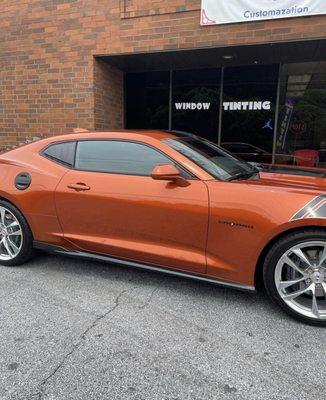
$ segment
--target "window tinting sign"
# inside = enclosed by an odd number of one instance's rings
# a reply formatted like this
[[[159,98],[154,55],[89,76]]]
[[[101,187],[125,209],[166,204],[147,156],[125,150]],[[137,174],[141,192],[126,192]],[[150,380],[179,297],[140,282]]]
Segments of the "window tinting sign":
[[[237,0],[202,0],[201,11],[201,25],[211,25],[244,22],[285,18],[298,17],[326,14],[325,0]]]
[[[186,103],[180,103],[176,102],[175,105],[175,109],[178,110],[197,110],[199,111],[204,110],[208,110],[210,109],[211,103],[207,102],[208,103],[196,103],[192,102]]]
[[[241,101],[239,102],[223,102],[223,107],[224,111],[246,111],[271,110],[271,101]]]

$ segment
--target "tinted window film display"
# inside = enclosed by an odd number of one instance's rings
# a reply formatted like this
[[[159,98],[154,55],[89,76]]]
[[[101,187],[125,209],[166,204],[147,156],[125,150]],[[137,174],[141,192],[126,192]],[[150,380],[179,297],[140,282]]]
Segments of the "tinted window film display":
[[[75,165],[77,169],[89,171],[134,175],[139,175],[150,176],[155,166],[162,164],[172,164],[171,160],[159,152],[148,146],[133,142],[123,141],[104,141],[98,140],[96,141],[82,141],[78,143],[77,148]]]
[[[282,69],[281,80],[281,95],[280,104],[279,125],[277,135],[277,154],[281,154],[289,159],[295,165],[305,167],[326,167],[326,62],[309,62],[311,63],[292,64],[284,65]]]
[[[278,65],[266,65],[264,66],[256,66],[234,67],[225,69],[224,83],[222,131],[221,143],[224,144],[236,143],[241,150],[239,156],[249,161],[262,162],[272,162],[272,156],[275,112],[278,76]],[[243,151],[246,146],[247,152]]]
[[[169,125],[169,92],[170,74],[167,70],[166,72],[132,73],[126,75],[126,114],[127,116],[126,125],[128,129],[168,129]]]
[[[217,142],[218,137],[219,98],[221,71],[218,69],[200,69],[196,70],[188,70],[176,71],[173,73],[172,106],[172,129],[194,133]]]

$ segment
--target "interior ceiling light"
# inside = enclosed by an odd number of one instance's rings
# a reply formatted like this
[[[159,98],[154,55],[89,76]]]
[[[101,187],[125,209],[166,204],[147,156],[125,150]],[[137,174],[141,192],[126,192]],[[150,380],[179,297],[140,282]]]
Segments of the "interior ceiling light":
[[[306,90],[308,85],[306,84],[292,84],[288,85],[288,91],[293,91],[291,90],[298,91],[304,91]]]
[[[306,75],[290,75],[288,78],[288,84],[294,83],[299,84],[308,84],[311,80],[312,75],[308,74],[304,74]]]
[[[294,92],[289,91],[288,93],[287,91],[287,97],[294,98],[302,97],[304,96],[304,92],[298,92],[292,91]]]
[[[223,59],[228,60],[234,59],[233,58],[233,56],[231,55],[225,55],[224,54]]]
[[[287,95],[290,97],[303,97],[310,83],[312,78],[312,74],[305,74],[301,75],[290,75],[288,76],[287,89]]]

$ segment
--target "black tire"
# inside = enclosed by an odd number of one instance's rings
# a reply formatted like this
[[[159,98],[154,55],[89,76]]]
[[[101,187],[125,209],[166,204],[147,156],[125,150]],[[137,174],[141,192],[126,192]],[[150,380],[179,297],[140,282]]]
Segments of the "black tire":
[[[271,299],[286,313],[297,320],[304,323],[316,326],[326,326],[326,320],[321,320],[308,317],[297,312],[287,305],[281,297],[276,287],[274,276],[276,267],[278,262],[285,252],[292,248],[294,246],[311,241],[326,241],[326,230],[315,228],[317,229],[304,229],[288,235],[282,238],[275,243],[268,253],[265,259],[263,269],[263,279],[266,290]]]
[[[33,236],[30,228],[25,218],[21,212],[14,206],[10,203],[4,200],[0,200],[0,206],[4,207],[12,213],[16,217],[18,221],[21,226],[21,228],[23,235],[23,241],[22,246],[18,254],[13,259],[7,260],[0,260],[0,266],[18,266],[23,264],[30,260],[34,256],[33,243]]]

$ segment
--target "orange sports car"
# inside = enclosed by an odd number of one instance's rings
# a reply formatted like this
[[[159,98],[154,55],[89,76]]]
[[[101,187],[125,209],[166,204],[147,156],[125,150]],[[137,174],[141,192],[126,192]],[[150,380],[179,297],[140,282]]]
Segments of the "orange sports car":
[[[3,153],[0,157],[0,265],[15,266],[27,262],[37,249],[64,255],[90,258],[192,278],[229,287],[252,291],[263,282],[270,297],[287,313],[304,322],[326,326],[326,171],[321,169],[298,169],[294,167],[273,167],[263,170],[237,158],[214,144],[191,134],[169,131],[117,131],[113,132],[87,132],[43,139]]]

